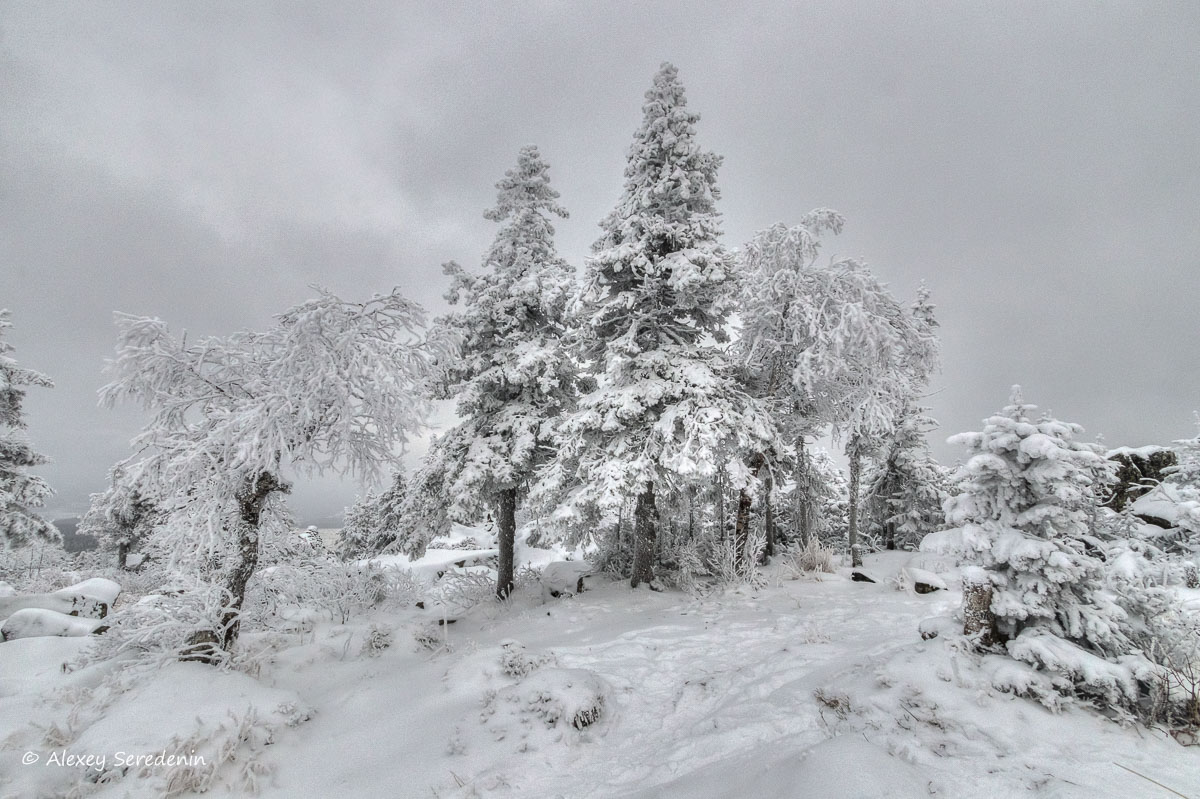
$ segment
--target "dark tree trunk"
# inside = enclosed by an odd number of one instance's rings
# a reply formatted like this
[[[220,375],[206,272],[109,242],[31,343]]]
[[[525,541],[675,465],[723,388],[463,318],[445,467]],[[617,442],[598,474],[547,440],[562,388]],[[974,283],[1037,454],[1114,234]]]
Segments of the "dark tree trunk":
[[[231,653],[240,632],[240,615],[248,583],[257,568],[260,549],[259,529],[262,510],[271,493],[288,490],[288,486],[271,473],[263,472],[247,480],[237,495],[238,517],[235,527],[237,538],[237,552],[227,580],[228,603],[222,613],[217,634],[207,630],[194,634],[181,654],[181,659],[216,664],[222,661],[225,654]]]
[[[646,489],[638,495],[634,519],[634,555],[631,580],[631,586],[636,589],[642,581],[652,585],[654,577],[654,560],[656,548],[656,524],[657,516],[653,483],[648,483]]]
[[[127,559],[130,546],[128,542],[123,542],[117,545],[117,565],[119,569],[124,570],[127,568]]]
[[[753,499],[748,486],[740,489],[737,513],[735,522],[734,541],[739,567],[743,566],[751,555],[746,550],[749,532],[750,513]],[[765,456],[761,453],[755,453],[751,459],[749,464],[752,476],[756,478],[765,463]]]
[[[773,501],[772,503],[773,477],[769,476],[765,482],[764,491],[764,513],[765,545],[762,559],[764,563],[776,554],[777,538],[776,522]]]
[[[891,551],[896,549],[896,526],[894,522],[889,520],[889,521],[885,523],[885,539],[886,549]]]
[[[514,586],[514,558],[516,523],[515,516],[517,500],[517,492],[514,487],[499,492],[497,505],[498,519],[498,533],[499,555],[497,571],[496,597],[504,601],[511,593]]]
[[[848,448],[849,462],[849,501],[848,542],[850,550],[852,567],[862,567],[862,557],[861,546],[858,541],[858,501],[861,467],[861,454],[856,440],[852,440]]]

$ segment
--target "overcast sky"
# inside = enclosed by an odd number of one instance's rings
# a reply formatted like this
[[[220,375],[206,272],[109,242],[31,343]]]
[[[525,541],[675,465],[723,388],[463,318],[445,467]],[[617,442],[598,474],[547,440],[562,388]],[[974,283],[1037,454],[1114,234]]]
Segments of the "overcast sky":
[[[442,261],[476,266],[496,227],[481,217],[522,144],[539,144],[571,218],[557,225],[560,252],[578,266],[620,191],[624,159],[651,77],[664,59],[679,66],[703,145],[725,156],[720,179],[727,246],[738,247],[758,230],[823,205],[844,213],[848,228],[825,253],[863,257],[905,302],[926,279],[938,305],[945,361],[929,402],[943,427],[932,437],[936,455],[949,464],[958,454],[943,438],[973,428],[1005,402],[1011,383],[1023,383],[1027,399],[1115,445],[1161,443],[1195,434],[1191,412],[1200,407],[1197,308],[1200,297],[1200,4],[1135,2],[859,3],[324,3],[78,3],[8,0],[0,5],[0,305],[12,309],[17,361],[52,375],[56,389],[31,391],[27,404],[30,437],[55,462],[41,471],[58,490],[49,515],[82,511],[141,424],[139,411],[97,409],[102,363],[114,346],[113,310],[157,316],[196,335],[267,326],[272,315],[307,297],[314,282],[354,298],[399,285],[433,311],[444,309]],[[303,521],[336,512],[353,498],[353,486],[327,483],[302,487],[292,501]]]

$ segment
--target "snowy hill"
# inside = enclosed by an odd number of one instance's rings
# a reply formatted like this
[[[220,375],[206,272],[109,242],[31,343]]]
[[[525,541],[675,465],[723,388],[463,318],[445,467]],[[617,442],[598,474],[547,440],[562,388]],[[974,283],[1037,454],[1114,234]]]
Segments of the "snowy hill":
[[[699,598],[676,592],[651,593],[596,575],[592,591],[547,603],[527,572],[508,604],[484,602],[453,616],[415,607],[418,585],[342,625],[327,621],[289,632],[245,632],[240,672],[184,663],[126,667],[103,662],[65,673],[58,666],[90,644],[83,638],[34,638],[0,644],[0,797],[74,796],[158,796],[200,785],[212,796],[322,797],[988,797],[1030,795],[1063,797],[1200,796],[1200,756],[1161,732],[1118,725],[1076,705],[1057,712],[994,689],[996,664],[958,647],[950,625],[929,641],[917,634],[922,620],[951,613],[961,599],[955,590],[921,594],[898,590],[896,576],[909,553],[882,553],[866,559],[879,584],[851,583],[847,573],[801,577],[776,565],[768,570],[768,586]]]

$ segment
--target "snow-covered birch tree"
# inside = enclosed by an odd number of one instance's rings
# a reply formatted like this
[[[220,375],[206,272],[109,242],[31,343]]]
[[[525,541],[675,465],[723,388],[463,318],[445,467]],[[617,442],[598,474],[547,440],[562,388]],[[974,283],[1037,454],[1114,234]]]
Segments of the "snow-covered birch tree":
[[[720,243],[716,175],[721,158],[700,148],[694,135],[698,116],[687,108],[685,93],[674,65],[663,64],[645,95],[643,119],[628,153],[623,193],[615,208],[604,219],[572,315],[575,341],[597,384],[561,424],[562,459],[577,484],[567,502],[568,507],[590,504],[615,509],[635,497],[632,585],[653,584],[657,517],[656,496],[684,484],[711,481],[720,470],[729,469],[737,489],[751,478],[742,462],[747,452],[761,450],[768,435],[766,418],[734,379],[732,367],[719,345],[728,340],[725,327],[736,299],[731,260]]]
[[[740,284],[739,303],[740,330],[734,350],[747,390],[763,402],[773,424],[774,440],[767,451],[751,455],[751,464],[768,470],[767,509],[773,500],[770,489],[778,485],[773,474],[789,460],[794,468],[794,515],[802,528],[801,537],[806,539],[816,527],[820,495],[824,492],[806,446],[808,438],[823,426],[807,397],[798,390],[793,378],[802,352],[811,342],[811,333],[800,311],[809,298],[809,270],[815,268],[822,232],[840,233],[845,220],[832,209],[815,209],[794,226],[779,224],[757,234],[739,253],[737,271]],[[738,509],[749,507],[749,488],[742,490]],[[773,531],[768,530],[768,550],[773,544]]]
[[[834,211],[820,210],[811,213],[797,226],[777,224],[759,233],[744,251],[743,312],[749,321],[742,359],[756,370],[761,392],[774,394],[783,405],[783,420],[801,438],[809,430],[830,426],[836,438],[844,439],[850,472],[849,541],[853,565],[861,565],[857,518],[863,457],[879,448],[898,423],[901,410],[917,396],[938,364],[938,349],[931,304],[924,288],[911,309],[904,309],[862,262],[852,259],[816,264],[818,237],[823,230],[840,231],[843,221]]]
[[[516,511],[537,468],[553,453],[550,444],[553,421],[572,403],[576,368],[561,343],[564,308],[574,288],[574,271],[555,251],[551,218],[568,216],[556,202],[560,194],[549,185],[548,166],[535,146],[522,147],[516,164],[497,185],[497,204],[484,217],[503,224],[483,259],[483,272],[470,275],[454,262],[445,266],[453,282],[446,299],[462,308],[442,322],[463,332],[457,358],[448,363],[447,390],[458,395],[457,414],[463,420],[446,442],[458,445],[447,451],[448,492],[459,516],[478,517],[489,506],[497,514],[499,554],[496,594],[505,599],[513,588]]]
[[[53,387],[51,379],[39,372],[19,366],[10,354],[15,348],[4,339],[11,326],[9,310],[3,308],[0,312],[0,540],[4,548],[22,547],[33,540],[60,541],[61,536],[55,527],[36,512],[53,492],[47,483],[40,477],[29,473],[29,469],[48,463],[50,459],[34,450],[26,438],[22,405],[26,386]]]
[[[353,304],[323,290],[319,296],[281,314],[270,330],[188,340],[172,334],[159,319],[118,315],[119,340],[116,357],[107,365],[112,381],[101,390],[102,403],[110,406],[122,400],[136,401],[154,414],[134,443],[135,454],[122,467],[168,518],[162,532],[178,565],[190,556],[219,563],[219,573],[212,578],[226,593],[225,607],[211,629],[196,632],[184,655],[209,662],[220,661],[236,642],[245,590],[258,564],[261,528],[282,512],[278,497],[288,491],[287,469],[309,474],[332,470],[373,476],[420,425],[428,410],[426,385],[444,345],[424,334],[422,309],[396,292]]]

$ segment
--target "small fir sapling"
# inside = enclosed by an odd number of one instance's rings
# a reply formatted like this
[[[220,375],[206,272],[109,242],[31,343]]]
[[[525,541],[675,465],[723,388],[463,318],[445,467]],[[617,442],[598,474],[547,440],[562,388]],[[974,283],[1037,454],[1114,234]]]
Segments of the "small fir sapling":
[[[1102,502],[1114,470],[1096,446],[1075,440],[1082,428],[1045,415],[1035,420],[1030,417],[1034,407],[1023,403],[1019,387],[1015,387],[1009,406],[986,420],[983,431],[953,435],[949,443],[964,445],[969,451],[958,476],[961,492],[946,502],[947,521],[961,528],[964,556],[975,566],[964,576],[968,631],[983,633],[983,644],[1003,645],[1011,657],[1057,675],[1078,692],[1104,705],[1134,706],[1140,685],[1155,671],[1130,637],[1129,614],[1105,586],[1105,563],[1087,547],[1089,506]]]

